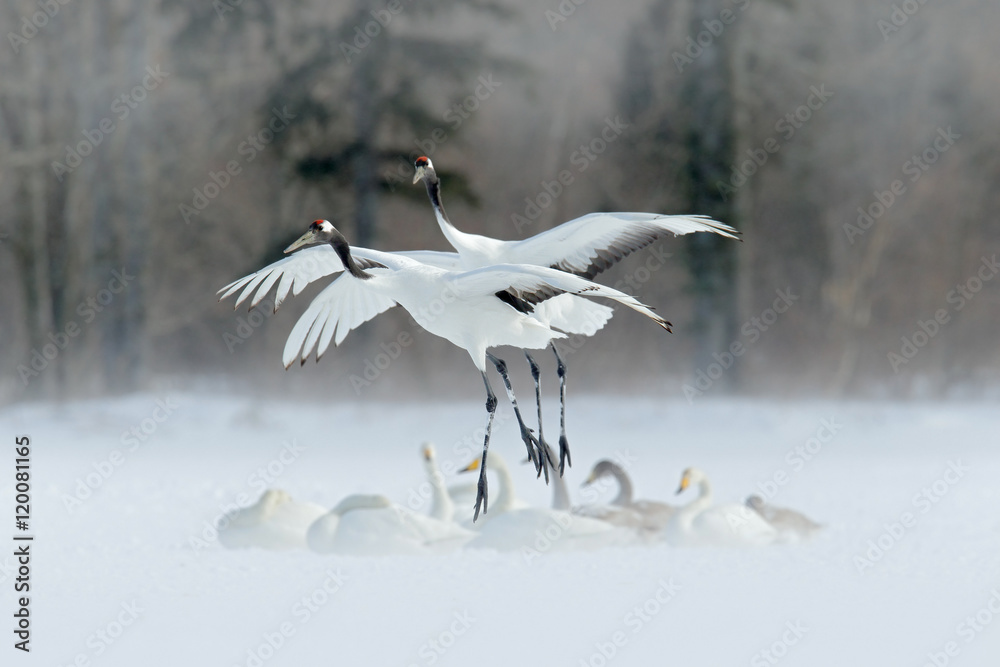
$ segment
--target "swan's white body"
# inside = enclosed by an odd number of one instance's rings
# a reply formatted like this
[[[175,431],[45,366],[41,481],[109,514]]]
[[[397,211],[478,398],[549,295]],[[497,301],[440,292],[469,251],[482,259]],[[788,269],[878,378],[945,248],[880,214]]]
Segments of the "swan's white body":
[[[489,456],[489,467],[497,473],[499,489],[485,519],[474,525],[477,535],[465,545],[469,548],[493,549],[498,551],[531,550],[538,552],[590,549],[631,543],[632,539],[628,531],[619,530],[607,523],[590,517],[579,516],[565,510],[530,507],[516,497],[513,481],[510,471],[503,459],[492,452]],[[553,483],[558,484],[562,479],[557,475],[553,475]],[[476,460],[468,468],[473,469],[480,464]]]
[[[697,468],[689,468],[684,474],[679,492],[696,483],[699,490],[698,498],[678,509],[666,526],[664,534],[668,542],[675,546],[755,546],[768,544],[774,541],[778,532],[755,512],[744,505],[735,503],[713,506],[712,489],[705,474]]]
[[[309,548],[319,553],[331,553],[360,556],[381,556],[447,552],[458,548],[474,536],[471,532],[451,522],[441,521],[393,504],[387,497],[376,495],[352,495],[341,501],[335,508],[313,523],[307,534]]]
[[[220,519],[219,542],[226,548],[246,548],[285,549],[305,548],[307,531],[312,523],[326,512],[325,508],[315,503],[294,501],[285,491],[270,488],[264,493],[256,504],[238,511],[226,521]]]

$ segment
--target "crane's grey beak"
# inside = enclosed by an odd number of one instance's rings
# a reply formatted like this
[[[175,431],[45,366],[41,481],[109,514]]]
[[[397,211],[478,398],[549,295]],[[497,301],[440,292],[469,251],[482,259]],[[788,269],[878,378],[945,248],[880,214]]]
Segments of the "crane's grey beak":
[[[300,248],[309,246],[319,243],[316,239],[316,232],[313,230],[309,230],[298,239],[287,247],[283,252],[286,254],[290,253]]]
[[[412,182],[415,184],[423,178],[425,173],[425,167],[421,166],[416,168],[414,177]]]

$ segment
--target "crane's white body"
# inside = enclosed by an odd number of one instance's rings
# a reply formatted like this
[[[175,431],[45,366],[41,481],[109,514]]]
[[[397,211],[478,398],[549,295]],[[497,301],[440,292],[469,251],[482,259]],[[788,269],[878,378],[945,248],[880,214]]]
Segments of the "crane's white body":
[[[631,252],[646,246],[660,236],[689,234],[695,232],[710,232],[736,239],[736,230],[705,216],[669,216],[657,214],[624,212],[592,213],[569,221],[524,240],[507,241],[461,231],[454,226],[447,217],[440,199],[439,183],[431,161],[422,156],[417,162],[417,171],[414,181],[425,179],[437,223],[447,240],[458,253],[459,265],[466,270],[498,264],[524,264],[556,268],[590,278]],[[540,304],[533,315],[540,321],[563,332],[591,335],[604,326],[613,314],[610,308],[569,295],[560,295]]]

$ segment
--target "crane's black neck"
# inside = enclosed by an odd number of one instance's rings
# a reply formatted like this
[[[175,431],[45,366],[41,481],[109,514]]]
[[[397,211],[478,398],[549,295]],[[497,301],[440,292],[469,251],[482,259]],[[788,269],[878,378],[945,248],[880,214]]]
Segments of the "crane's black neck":
[[[370,279],[372,275],[362,270],[353,257],[350,251],[350,247],[345,237],[337,231],[329,241],[340,258],[346,270],[354,277],[364,280]]]
[[[445,221],[451,224],[449,219],[445,211],[441,200],[440,187],[440,181],[436,174],[432,171],[429,175],[425,175],[424,180],[428,195],[434,208]]]

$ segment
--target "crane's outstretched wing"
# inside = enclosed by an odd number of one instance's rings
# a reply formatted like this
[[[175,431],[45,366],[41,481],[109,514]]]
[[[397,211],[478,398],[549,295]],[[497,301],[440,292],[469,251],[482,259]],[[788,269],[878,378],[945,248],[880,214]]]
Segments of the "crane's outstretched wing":
[[[315,347],[318,361],[327,350],[331,340],[338,346],[350,331],[396,305],[395,301],[371,289],[366,282],[348,277],[336,280],[319,293],[294,326],[287,340],[283,353],[283,364],[287,368],[298,359],[304,364]],[[385,270],[376,268],[371,271]]]
[[[710,232],[738,240],[738,230],[705,216],[675,216],[646,213],[592,213],[570,221],[525,240],[506,242],[502,251],[503,261],[552,267],[590,279],[630,254],[649,245],[662,236],[671,235],[684,235],[696,232]]]
[[[264,298],[277,282],[274,301],[274,311],[278,309],[290,292],[296,296],[309,284],[326,276],[343,272],[343,262],[329,244],[302,249],[224,287],[218,292],[222,301],[240,290],[234,309],[239,307],[247,298],[254,294],[249,307],[256,307]],[[383,253],[362,248],[352,248],[352,254],[361,269],[377,268],[385,264],[380,260],[388,256],[397,255],[449,270],[457,269],[459,265],[458,253],[431,251],[407,251],[395,253]]]
[[[461,296],[496,294],[502,300],[520,310],[530,311],[533,305],[560,294],[570,293],[582,296],[607,298],[626,306],[650,318],[669,332],[672,325],[636,299],[618,290],[603,286],[564,271],[539,266],[499,264],[451,275],[446,278],[451,284],[455,294]]]

